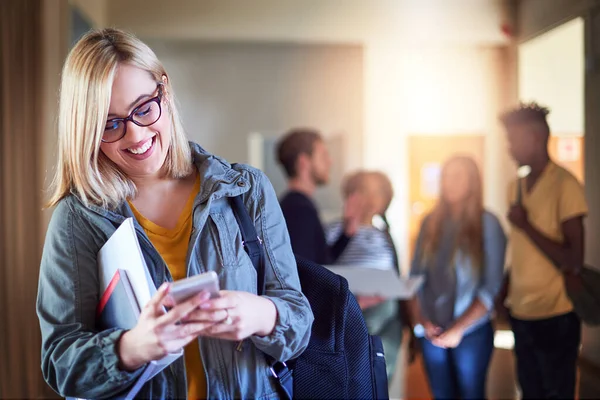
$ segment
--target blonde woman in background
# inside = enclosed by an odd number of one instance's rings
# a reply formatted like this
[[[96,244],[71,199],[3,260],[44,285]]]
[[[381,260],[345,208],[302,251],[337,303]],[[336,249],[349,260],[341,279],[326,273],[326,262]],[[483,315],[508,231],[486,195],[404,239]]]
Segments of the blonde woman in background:
[[[359,228],[335,263],[345,266],[354,265],[379,269],[394,269],[399,271],[398,258],[387,226],[383,230],[373,225],[375,216],[380,216],[387,225],[385,214],[393,198],[394,193],[391,182],[385,174],[378,172],[361,171],[348,176],[343,184],[342,191],[345,200],[354,195],[359,195],[364,201]],[[400,315],[402,311],[397,300],[387,300],[376,297],[356,296],[360,305],[370,334],[381,336],[384,348],[388,380],[391,381],[396,366],[397,358],[402,338],[403,319]],[[327,230],[328,241],[333,243],[343,229],[344,224],[340,221],[330,225]]]
[[[457,156],[447,161],[443,167],[441,178],[441,196],[434,210],[424,219],[417,242],[410,275],[422,275],[426,278],[417,298],[411,302],[412,319],[418,324],[414,331],[420,339],[423,358],[433,396],[437,399],[461,398],[466,399],[485,399],[485,387],[487,372],[493,349],[494,330],[491,321],[494,300],[502,284],[504,267],[506,238],[498,218],[483,208],[481,176],[475,162],[471,157]]]
[[[142,398],[278,398],[277,387],[263,353],[283,362],[299,355],[308,344],[313,317],[309,304],[301,291],[296,264],[279,204],[269,180],[258,170],[240,165],[235,168],[187,140],[179,119],[171,79],[151,49],[130,34],[111,28],[88,33],[72,49],[63,68],[59,115],[58,160],[50,206],[56,206],[47,233],[41,264],[37,308],[42,334],[42,370],[46,381],[59,395],[86,398],[114,398],[124,394],[135,382],[145,364],[185,347],[185,355],[145,384],[138,396]],[[160,288],[141,313],[137,325],[130,330],[114,329],[102,330],[94,321],[99,298],[97,252],[127,217],[133,217],[142,252],[155,285]],[[265,246],[265,296],[256,296],[256,272],[242,245],[240,232],[227,198],[241,194]],[[221,297],[211,300],[206,292],[175,306],[169,300],[169,282],[210,270],[220,276]],[[164,314],[162,305],[174,307]]]

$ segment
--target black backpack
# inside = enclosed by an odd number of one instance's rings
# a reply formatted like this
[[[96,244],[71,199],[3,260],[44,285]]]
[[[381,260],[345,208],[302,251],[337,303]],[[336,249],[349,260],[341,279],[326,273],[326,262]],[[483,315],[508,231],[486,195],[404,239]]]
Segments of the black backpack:
[[[303,293],[309,301],[314,317],[309,344],[305,351],[298,358],[285,362],[277,362],[268,356],[273,377],[277,380],[282,398],[315,399],[331,398],[348,399],[389,399],[388,386],[383,346],[379,337],[369,335],[360,307],[349,289],[345,279],[321,266],[297,257],[298,272]],[[241,196],[229,198],[240,229],[245,249],[257,271],[258,295],[264,293],[264,249]]]

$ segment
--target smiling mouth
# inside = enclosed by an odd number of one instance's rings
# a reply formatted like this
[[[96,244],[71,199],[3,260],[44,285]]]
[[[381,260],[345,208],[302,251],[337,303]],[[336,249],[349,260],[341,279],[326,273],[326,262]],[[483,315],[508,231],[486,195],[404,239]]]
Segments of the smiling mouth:
[[[152,137],[133,146],[126,149],[124,150],[132,154],[137,155],[142,155],[149,151],[152,147],[155,141],[156,135]]]

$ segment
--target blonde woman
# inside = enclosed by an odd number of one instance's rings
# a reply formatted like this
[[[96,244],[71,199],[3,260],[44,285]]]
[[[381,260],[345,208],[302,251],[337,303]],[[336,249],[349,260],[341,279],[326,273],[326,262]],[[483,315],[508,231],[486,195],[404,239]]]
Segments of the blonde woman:
[[[342,192],[345,199],[358,195],[363,201],[363,207],[360,216],[360,224],[355,234],[337,260],[336,264],[347,266],[357,265],[379,269],[399,269],[395,248],[387,227],[383,230],[373,225],[374,217],[381,216],[387,224],[385,215],[394,195],[391,182],[385,174],[379,172],[365,171],[360,171],[346,177],[342,188]],[[395,368],[402,337],[402,320],[398,302],[374,297],[356,296],[360,305],[370,334],[381,336],[384,347],[388,380],[391,381]],[[328,242],[334,242],[344,229],[344,223],[340,221],[330,225],[327,230]]]
[[[425,275],[424,284],[411,308],[413,321],[418,323],[415,333],[419,336],[425,366],[434,398],[439,399],[457,398],[468,399],[485,399],[485,387],[487,372],[493,349],[493,331],[491,316],[495,298],[502,284],[505,254],[506,238],[498,218],[483,208],[481,177],[476,163],[471,157],[457,156],[452,158],[443,166],[441,178],[441,196],[435,208],[424,220],[418,238],[410,275]]]
[[[47,382],[59,395],[89,398],[114,398],[125,392],[137,379],[144,365],[182,347],[186,354],[147,383],[138,396],[144,398],[278,398],[264,354],[283,361],[299,355],[308,343],[313,316],[309,304],[301,292],[298,275],[283,217],[273,188],[263,173],[246,166],[233,167],[223,160],[207,153],[198,145],[188,143],[179,118],[170,77],[151,49],[133,36],[119,30],[107,29],[88,33],[74,47],[66,60],[62,76],[59,119],[58,160],[50,205],[56,206],[47,233],[41,266],[37,308],[42,334],[42,371]],[[126,217],[134,217],[140,245],[154,283],[161,288],[144,309],[135,328],[126,331],[120,329],[100,330],[94,320],[99,294],[96,258],[99,249]],[[256,296],[256,272],[242,245],[240,234],[227,197],[242,195],[266,249],[265,296]],[[203,293],[162,313],[162,305],[168,305],[169,282],[209,270],[217,271],[222,290],[220,298],[210,300]]]

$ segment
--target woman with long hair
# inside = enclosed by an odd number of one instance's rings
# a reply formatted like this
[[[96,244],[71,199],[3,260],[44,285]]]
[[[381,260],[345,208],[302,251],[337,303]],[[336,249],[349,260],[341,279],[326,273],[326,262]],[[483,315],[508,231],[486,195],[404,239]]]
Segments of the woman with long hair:
[[[133,35],[112,28],[87,33],[72,49],[63,67],[58,122],[58,157],[50,205],[55,207],[47,232],[40,270],[37,309],[42,335],[42,369],[46,382],[61,396],[88,398],[118,398],[134,385],[147,364],[183,348],[185,354],[146,383],[137,396],[141,398],[278,398],[278,384],[272,376],[266,355],[283,362],[299,356],[308,344],[313,317],[309,303],[301,291],[296,262],[291,248],[284,219],[273,188],[263,173],[246,165],[233,166],[187,140],[177,110],[172,79],[151,49]],[[95,321],[99,295],[97,253],[125,218],[133,218],[140,247],[144,257],[151,279],[159,289],[141,312],[136,326],[128,330],[116,328],[105,329]],[[241,195],[265,248],[264,296],[257,296],[256,272],[244,248],[235,216],[227,198]],[[176,305],[169,299],[170,282],[207,271],[217,272],[222,290],[219,297],[212,299],[204,292]]]
[[[417,324],[414,330],[420,341],[424,363],[434,398],[485,398],[485,387],[487,372],[493,349],[494,330],[491,321],[494,300],[502,284],[505,256],[506,238],[499,220],[483,206],[482,182],[479,170],[474,160],[467,156],[454,156],[443,165],[441,176],[441,193],[439,201],[431,213],[423,220],[417,242],[411,269],[411,276],[424,275],[424,284],[416,297],[411,303],[412,318]]]

